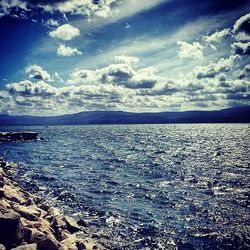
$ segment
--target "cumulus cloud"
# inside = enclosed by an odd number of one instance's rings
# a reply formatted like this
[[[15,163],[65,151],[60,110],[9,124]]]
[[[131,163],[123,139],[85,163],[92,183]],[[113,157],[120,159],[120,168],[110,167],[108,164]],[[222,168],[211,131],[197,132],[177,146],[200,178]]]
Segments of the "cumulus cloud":
[[[27,67],[25,71],[29,78],[32,78],[40,80],[46,80],[51,81],[52,79],[49,73],[40,66],[35,64],[33,65],[31,65]]]
[[[250,64],[247,64],[246,66],[245,64],[244,71],[246,74],[250,74]]]
[[[71,40],[76,37],[80,35],[80,33],[79,29],[76,28],[69,24],[65,24],[58,27],[58,28],[50,32],[49,33],[49,34],[51,37],[67,41],[67,40]]]
[[[63,45],[65,44],[60,44],[57,50],[57,55],[66,57],[78,55],[82,54],[82,52],[75,48],[72,48],[68,46]]]
[[[158,83],[151,89],[144,89],[139,91],[142,96],[151,96],[155,98],[159,99],[160,97],[167,98],[167,101],[172,99],[179,100],[177,104],[194,105],[200,108],[206,108],[210,107],[216,103],[225,103],[229,104],[232,100],[236,101],[237,99],[237,104],[249,104],[250,96],[249,89],[250,85],[250,81],[246,80],[228,80],[224,77],[217,77],[213,78],[193,79],[192,78],[172,79],[163,81]]]
[[[232,32],[234,33],[235,37],[235,39],[239,41],[244,42],[250,41],[250,13],[247,14],[239,18],[235,23],[233,27]]]
[[[1,91],[0,92],[0,113],[5,113],[9,114],[12,109],[16,109],[16,107],[15,102],[14,102],[12,97],[8,92],[8,91],[3,90]]]
[[[250,13],[247,14],[239,18],[235,23],[233,27],[233,32],[236,33],[240,32],[244,32],[250,35]]]
[[[203,51],[204,47],[198,42],[188,43],[184,41],[178,41],[177,43],[180,47],[179,52],[178,54],[180,58],[187,58],[198,59],[202,59],[203,57]]]
[[[0,18],[3,17],[1,16],[10,15],[12,10],[18,8],[20,12],[19,15],[21,17],[26,18],[25,12],[28,10],[28,6],[27,2],[19,0],[11,0],[13,1],[7,0],[2,0],[0,3]]]
[[[39,110],[39,114],[53,114],[73,112],[87,110],[99,109],[103,110],[110,109],[116,109],[117,111],[119,105],[128,101],[131,94],[131,90],[124,91],[124,88],[120,86],[115,86],[111,84],[94,85],[66,86],[68,87],[55,88],[43,81],[39,81],[35,83],[28,81],[22,81],[15,83],[7,84],[6,87],[8,91],[0,91],[0,103],[5,102],[5,106],[6,108],[8,103],[8,111],[18,112],[18,111],[30,113]],[[3,104],[0,109],[3,113],[4,109]],[[12,107],[9,107],[11,103]]]
[[[244,66],[243,70],[239,71],[239,79],[248,78],[250,77],[250,64],[248,64]]]
[[[23,81],[16,83],[7,84],[6,87],[11,94],[13,94],[23,96],[37,96],[44,97],[54,95],[57,93],[57,89],[55,88],[43,81],[42,80],[37,82],[36,84],[35,84],[30,81],[27,80]]]
[[[205,66],[196,66],[193,71],[193,73],[197,79],[206,78],[212,78],[219,74],[223,72],[227,72],[231,70],[232,69],[235,62],[239,57],[236,55],[232,55],[227,58],[221,58],[216,62],[211,63]]]
[[[245,79],[231,80],[222,77],[199,79],[187,79],[189,78],[164,80],[158,77],[157,82],[150,88],[130,88],[126,86],[112,83],[99,83],[95,84],[85,83],[78,85],[73,85],[62,87],[54,87],[43,81],[39,81],[35,83],[28,81],[23,81],[6,85],[7,91],[0,91],[0,110],[3,112],[8,111],[31,114],[39,109],[39,114],[52,114],[69,113],[87,110],[116,110],[139,111],[159,111],[176,108],[178,109],[189,108],[206,108],[212,105],[222,104],[227,105],[233,101],[239,104],[247,102],[250,98],[249,89],[250,85],[250,81]]]
[[[74,15],[78,15],[91,16],[96,15],[105,18],[112,14],[112,6],[119,2],[116,0],[101,1],[81,0],[72,0],[68,1],[64,0],[50,0],[52,1],[44,0],[36,0],[38,1],[30,0],[2,0],[0,3],[0,16],[9,15],[12,11],[16,9],[23,10],[28,12],[32,9],[37,9],[39,8],[47,12],[53,12],[58,11],[62,13],[69,13]]]
[[[234,36],[235,40],[242,42],[246,42],[250,41],[250,36],[243,32],[241,32],[239,33]]]
[[[156,74],[156,69],[152,67],[136,69],[130,64],[138,62],[138,58],[132,57],[118,56],[120,57],[115,57],[115,63],[103,68],[98,69],[94,70],[90,70],[80,69],[72,73],[68,83],[77,85],[85,83],[94,84],[98,83],[105,84],[109,84],[111,83],[117,85],[121,85],[131,89],[142,88],[152,88],[156,84],[157,80]]]
[[[232,51],[234,54],[245,55],[249,55],[250,53],[250,42],[245,43],[239,42],[235,42],[237,43],[234,43],[231,45]]]
[[[49,19],[46,21],[44,25],[47,27],[56,27],[60,25],[60,23],[58,21],[51,18],[52,19]]]
[[[112,6],[119,2],[116,0],[101,1],[97,0],[93,1],[87,0],[72,0],[70,1],[59,1],[55,4],[51,4],[48,2],[45,4],[40,4],[44,9],[44,10],[52,12],[53,11],[58,11],[62,13],[68,13],[78,15],[90,16],[95,14],[96,15],[101,17],[106,18],[110,15],[112,15],[112,9],[111,11]]]
[[[204,36],[203,40],[204,39],[207,42],[209,43],[214,42],[220,42],[222,39],[230,34],[230,29],[224,29],[220,31],[218,31],[210,35]]]
[[[55,80],[60,82],[64,83],[64,81],[58,72],[55,72],[54,77],[55,75]]]

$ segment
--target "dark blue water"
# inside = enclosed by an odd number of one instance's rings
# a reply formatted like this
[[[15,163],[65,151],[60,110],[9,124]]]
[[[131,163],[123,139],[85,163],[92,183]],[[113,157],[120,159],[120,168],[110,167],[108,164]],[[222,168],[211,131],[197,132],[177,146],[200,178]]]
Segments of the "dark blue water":
[[[21,163],[18,172],[19,181],[22,185],[36,193],[43,195],[48,203],[58,205],[68,213],[88,221],[90,227],[107,244],[111,244],[113,248],[130,249],[250,249],[250,209],[249,196],[250,192],[249,139],[248,125],[232,124],[228,125],[224,124],[192,124],[190,125],[147,125],[91,126],[66,126],[1,128],[1,130],[31,130],[38,131],[46,140],[34,142],[2,143],[0,147],[1,153],[9,160]]]

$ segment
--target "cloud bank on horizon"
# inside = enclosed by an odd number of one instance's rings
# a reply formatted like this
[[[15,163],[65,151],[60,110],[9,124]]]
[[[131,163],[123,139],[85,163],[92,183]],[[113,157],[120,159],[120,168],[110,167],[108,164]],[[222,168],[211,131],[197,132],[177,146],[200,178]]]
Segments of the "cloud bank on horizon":
[[[145,2],[133,0],[21,0],[1,0],[0,5],[0,58],[0,113],[44,115],[52,115],[70,113],[87,110],[116,110],[136,112],[148,112],[219,109],[250,104],[250,2],[246,0],[232,1],[214,0],[192,1],[192,5],[186,0],[154,0]]]

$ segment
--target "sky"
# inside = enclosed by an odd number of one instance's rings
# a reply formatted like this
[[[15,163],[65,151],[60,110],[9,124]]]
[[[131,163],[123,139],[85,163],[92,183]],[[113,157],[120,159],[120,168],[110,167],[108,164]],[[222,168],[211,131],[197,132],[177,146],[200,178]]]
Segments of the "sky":
[[[250,0],[147,0],[143,1],[133,0],[0,0],[0,112],[15,115],[57,115],[94,110],[111,111],[147,112],[200,110],[215,110],[239,106],[250,105],[250,56]]]

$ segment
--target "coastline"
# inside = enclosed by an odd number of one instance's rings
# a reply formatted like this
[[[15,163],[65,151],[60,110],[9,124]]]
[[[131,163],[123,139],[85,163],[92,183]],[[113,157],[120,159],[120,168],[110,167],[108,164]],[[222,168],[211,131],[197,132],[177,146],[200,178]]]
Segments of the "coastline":
[[[48,206],[42,203],[42,199],[26,191],[15,181],[15,169],[17,165],[13,163],[4,161],[0,156],[0,249],[33,250],[37,249],[40,250],[66,250],[101,249],[107,249],[88,235],[87,225],[80,225],[71,217],[65,215],[57,208]]]

